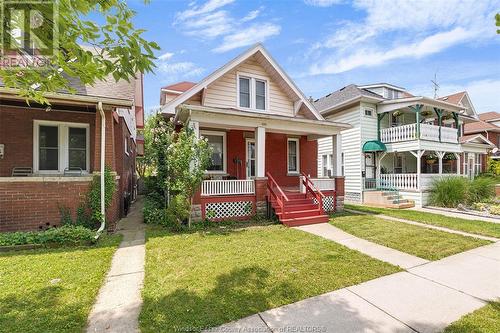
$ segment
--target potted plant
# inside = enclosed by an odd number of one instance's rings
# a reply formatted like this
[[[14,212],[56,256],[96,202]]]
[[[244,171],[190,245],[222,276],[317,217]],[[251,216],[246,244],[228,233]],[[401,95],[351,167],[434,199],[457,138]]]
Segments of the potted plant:
[[[434,153],[429,153],[431,154],[427,155],[425,159],[426,159],[426,163],[430,165],[432,165],[436,162],[438,158],[436,154]]]
[[[397,118],[403,115],[403,111],[401,110],[397,110],[393,112],[392,115]]]

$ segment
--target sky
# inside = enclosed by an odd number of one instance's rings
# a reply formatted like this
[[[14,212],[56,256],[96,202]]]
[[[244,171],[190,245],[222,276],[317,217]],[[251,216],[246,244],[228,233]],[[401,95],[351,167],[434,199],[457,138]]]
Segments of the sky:
[[[197,82],[256,43],[261,42],[306,95],[316,99],[350,84],[364,84],[385,82],[405,88],[415,95],[434,96],[434,87],[431,81],[436,76],[439,87],[436,95],[443,96],[467,89],[477,112],[500,111],[500,35],[496,33],[494,16],[500,9],[500,0],[416,0],[279,0],[275,1],[241,0],[176,1],[172,0],[152,0],[147,5],[141,0],[128,0],[129,6],[137,12],[134,22],[137,28],[146,29],[145,38],[157,42],[161,48],[157,53],[155,73],[146,74],[144,85],[145,108],[148,113],[159,107],[159,93],[162,86],[186,80]]]

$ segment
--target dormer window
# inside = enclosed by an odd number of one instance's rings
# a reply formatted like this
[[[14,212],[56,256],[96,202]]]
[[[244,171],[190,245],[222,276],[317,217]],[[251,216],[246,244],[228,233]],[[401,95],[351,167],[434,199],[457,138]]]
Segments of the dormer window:
[[[268,89],[267,85],[268,83],[266,79],[253,77],[244,75],[238,75],[238,107],[257,110],[267,110],[268,103],[267,98],[268,95],[267,90]]]

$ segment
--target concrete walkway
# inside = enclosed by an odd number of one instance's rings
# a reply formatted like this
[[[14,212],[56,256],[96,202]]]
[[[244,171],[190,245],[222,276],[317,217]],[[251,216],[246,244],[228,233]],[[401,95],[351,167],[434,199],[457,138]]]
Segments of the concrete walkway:
[[[462,212],[456,211],[451,211],[448,209],[436,207],[431,208],[425,207],[419,208],[415,207],[410,209],[413,210],[420,211],[424,212],[438,214],[450,217],[454,217],[469,220],[478,220],[495,223],[500,223],[500,218],[495,218],[483,216],[479,216],[471,214],[467,214]]]
[[[484,306],[487,301],[500,299],[500,241],[433,262],[428,262],[410,268],[406,271],[386,276],[270,310],[212,329],[208,332],[347,332],[441,332],[444,328],[464,315]],[[310,227],[306,230],[353,248],[344,236],[335,229],[325,228],[325,224],[315,228]],[[365,253],[375,257],[386,255],[385,250],[378,252],[369,247],[355,245]],[[384,261],[400,261],[406,266],[410,266],[413,259],[403,260],[392,252]]]
[[[107,275],[105,283],[100,290],[95,304],[89,316],[87,333],[104,332],[108,333],[115,332],[125,333],[139,332],[138,323],[138,318],[142,304],[141,293],[144,277],[145,247],[145,235],[142,211],[143,202],[141,196],[132,206],[129,215],[118,223],[117,231],[123,235],[123,239],[112,260],[111,268]]]
[[[308,232],[335,242],[368,255],[374,258],[400,267],[406,269],[427,263],[430,261],[403,252],[368,241],[357,237],[345,232],[338,228],[333,226],[328,223],[323,223],[321,224],[315,224],[296,227],[296,229]]]
[[[500,241],[500,239],[498,238],[469,233],[438,226],[422,223],[405,219],[393,217],[382,214],[376,214],[350,209],[345,209],[345,211],[358,214],[366,215],[370,215],[387,220],[404,223],[441,231],[464,236],[496,242]]]

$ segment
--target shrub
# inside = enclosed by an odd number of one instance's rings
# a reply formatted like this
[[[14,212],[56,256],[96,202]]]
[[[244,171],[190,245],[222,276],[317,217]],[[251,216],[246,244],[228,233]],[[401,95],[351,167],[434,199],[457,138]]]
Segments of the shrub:
[[[447,207],[456,207],[458,204],[466,202],[467,197],[468,186],[469,180],[463,177],[446,177],[434,181],[432,185],[430,194],[429,201],[432,205]]]
[[[91,230],[82,226],[76,226],[67,225],[56,228],[52,228],[41,232],[24,232],[2,233],[0,235],[0,246],[7,246],[31,244],[42,245],[58,244],[61,245],[78,245],[89,244],[94,241],[94,237],[95,233]]]
[[[152,195],[147,195],[145,199],[143,211],[144,219],[144,223],[149,224],[164,224],[165,216],[165,210],[162,204],[157,201]]]
[[[489,199],[495,195],[495,182],[490,178],[482,177],[478,177],[469,183],[467,195],[467,202],[470,203],[480,202]]]

